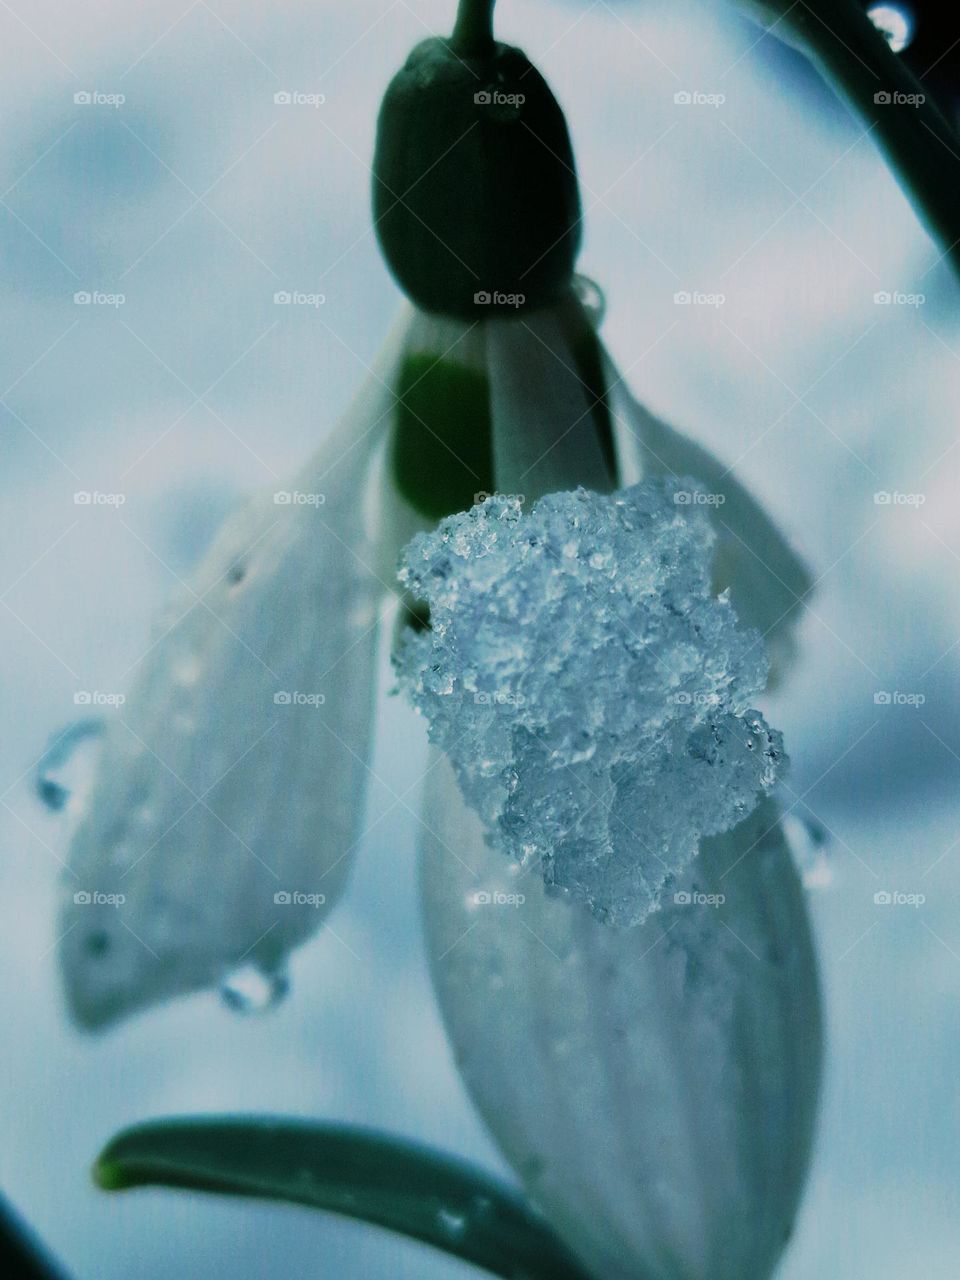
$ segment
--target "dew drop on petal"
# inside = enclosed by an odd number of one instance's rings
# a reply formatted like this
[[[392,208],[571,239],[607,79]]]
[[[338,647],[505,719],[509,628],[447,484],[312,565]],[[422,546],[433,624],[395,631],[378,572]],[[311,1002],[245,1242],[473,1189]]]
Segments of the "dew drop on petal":
[[[96,761],[104,728],[104,720],[97,718],[85,718],[75,722],[53,736],[37,766],[35,789],[38,798],[45,808],[52,812],[61,813],[68,809],[75,812],[82,807],[92,785]]]
[[[494,1206],[492,1200],[486,1196],[478,1195],[471,1200],[470,1207],[470,1216],[473,1221],[482,1221],[488,1218],[492,1215]]]
[[[174,667],[173,676],[175,683],[182,688],[191,687],[198,682],[203,673],[203,666],[197,654],[190,654],[183,657]]]
[[[95,959],[103,959],[109,954],[112,945],[109,933],[105,930],[96,930],[86,935],[84,946],[88,957]]]
[[[578,274],[574,276],[573,285],[574,293],[586,312],[595,329],[599,329],[604,319],[606,308],[606,299],[601,289],[593,280],[586,276]]]
[[[834,867],[832,861],[821,851],[805,866],[801,868],[801,878],[804,888],[813,891],[821,891],[832,887],[834,879]]]
[[[463,1236],[466,1230],[468,1221],[466,1214],[443,1207],[439,1209],[436,1216],[438,1226],[444,1235],[452,1239],[456,1239]]]
[[[267,970],[253,963],[239,966],[228,974],[221,985],[220,992],[222,1001],[231,1011],[244,1015],[253,1015],[269,1011],[281,1003],[288,993],[290,984],[288,974],[282,970]]]
[[[834,882],[835,866],[829,847],[830,836],[828,830],[812,818],[789,814],[782,819],[783,830],[804,886],[809,891],[819,891],[831,888]]]

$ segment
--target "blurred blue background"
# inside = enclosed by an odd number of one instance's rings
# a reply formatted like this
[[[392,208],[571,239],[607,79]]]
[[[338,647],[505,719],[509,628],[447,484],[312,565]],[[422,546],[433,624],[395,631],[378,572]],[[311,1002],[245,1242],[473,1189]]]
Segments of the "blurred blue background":
[[[298,1209],[149,1192],[107,1199],[90,1186],[89,1162],[114,1130],[149,1115],[209,1110],[272,1110],[382,1125],[502,1168],[462,1089],[432,1002],[419,935],[414,879],[415,820],[395,799],[419,779],[425,750],[413,715],[384,693],[365,844],[333,926],[295,956],[289,999],[262,1018],[238,1018],[212,994],[180,1001],[91,1039],[67,1025],[55,971],[54,888],[66,832],[32,797],[32,767],[50,734],[73,718],[76,689],[111,689],[140,652],[152,615],[240,495],[288,474],[330,430],[379,345],[399,301],[370,233],[368,166],[379,94],[413,42],[451,26],[453,0],[140,0],[14,0],[0,6],[0,282],[0,447],[3,459],[0,961],[4,1056],[0,1184],[77,1277],[467,1277],[472,1269],[372,1229]],[[786,804],[828,830],[829,871],[812,894],[829,1018],[828,1072],[816,1161],[783,1280],[954,1280],[960,1255],[957,1052],[960,1023],[960,545],[957,287],[864,132],[802,63],[720,3],[500,0],[498,35],[526,47],[568,110],[588,209],[582,267],[607,293],[606,339],[643,401],[725,457],[765,500],[819,578],[795,675],[767,708],[793,757]],[[323,307],[275,307],[276,290],[323,292]],[[678,290],[724,293],[723,307],[674,305]],[[122,508],[74,504],[81,490],[126,494]],[[876,907],[875,892],[924,895],[922,907]],[[326,95],[322,106],[274,105],[280,90]],[[123,305],[74,303],[78,291],[125,295]],[[721,106],[674,103],[681,91],[725,96]],[[875,303],[877,292],[924,295],[922,304]],[[877,492],[922,497],[878,504]]]

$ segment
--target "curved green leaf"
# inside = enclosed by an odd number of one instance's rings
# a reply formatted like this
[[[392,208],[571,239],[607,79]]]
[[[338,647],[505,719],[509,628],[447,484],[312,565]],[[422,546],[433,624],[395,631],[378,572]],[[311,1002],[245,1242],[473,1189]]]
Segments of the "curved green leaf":
[[[370,1222],[426,1242],[498,1275],[516,1280],[589,1280],[588,1274],[564,1247],[548,1225],[520,1194],[485,1172],[458,1159],[407,1140],[351,1126],[254,1117],[199,1117],[158,1120],[134,1126],[115,1137],[102,1152],[93,1170],[96,1181],[104,1190],[121,1190],[144,1185],[162,1185],[296,1202]]]

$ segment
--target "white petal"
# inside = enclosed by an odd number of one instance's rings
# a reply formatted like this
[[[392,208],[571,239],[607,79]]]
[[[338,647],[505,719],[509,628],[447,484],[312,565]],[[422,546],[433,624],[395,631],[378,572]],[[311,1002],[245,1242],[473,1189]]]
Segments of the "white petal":
[[[733,472],[703,447],[656,418],[634,399],[609,358],[605,359],[609,406],[613,417],[622,485],[632,484],[650,472],[698,479],[718,534],[715,575],[718,592],[728,587],[740,624],[760,630],[771,656],[771,684],[795,654],[794,629],[799,621],[802,602],[813,586],[806,567],[759,503],[735,477]]]
[[[610,478],[600,449],[592,412],[595,401],[576,369],[557,311],[548,308],[514,320],[493,320],[487,323],[487,352],[490,387],[495,479],[498,491],[523,495],[528,502],[546,493],[572,489],[580,485],[601,492],[610,490]]]
[[[409,532],[388,530],[385,503],[368,499],[372,475],[382,468],[393,397],[389,384],[412,323],[407,313],[337,432],[287,488],[262,494],[229,518],[191,581],[169,605],[117,717],[109,722],[91,798],[73,840],[63,890],[61,964],[71,1012],[81,1025],[94,1027],[168,996],[218,983],[233,965],[253,963],[269,970],[316,930],[344,887],[362,815],[373,706],[379,607],[393,580],[393,559]]]
[[[723,907],[671,904],[636,929],[617,930],[596,922],[585,909],[547,896],[537,874],[520,874],[484,845],[479,821],[461,800],[449,762],[435,759],[427,784],[421,884],[425,925],[436,990],[463,1076],[482,1115],[530,1193],[592,1273],[607,1280],[760,1280],[769,1275],[790,1232],[807,1164],[820,1069],[820,1023],[816,974],[801,888],[771,806],[766,805],[736,831],[704,842],[687,889],[727,896]]]

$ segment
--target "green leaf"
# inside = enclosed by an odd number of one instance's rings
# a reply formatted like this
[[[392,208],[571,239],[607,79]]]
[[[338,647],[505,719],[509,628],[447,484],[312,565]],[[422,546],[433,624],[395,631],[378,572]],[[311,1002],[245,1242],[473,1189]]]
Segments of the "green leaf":
[[[106,1147],[94,1167],[95,1180],[105,1190],[122,1190],[145,1185],[162,1185],[296,1202],[376,1224],[425,1242],[498,1275],[516,1280],[589,1280],[588,1274],[566,1249],[543,1218],[517,1192],[485,1172],[458,1159],[404,1139],[356,1127],[274,1118],[240,1117],[171,1118],[140,1124],[120,1133]]]

